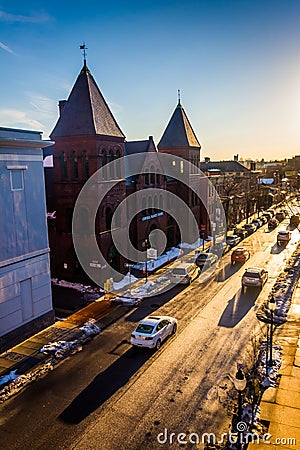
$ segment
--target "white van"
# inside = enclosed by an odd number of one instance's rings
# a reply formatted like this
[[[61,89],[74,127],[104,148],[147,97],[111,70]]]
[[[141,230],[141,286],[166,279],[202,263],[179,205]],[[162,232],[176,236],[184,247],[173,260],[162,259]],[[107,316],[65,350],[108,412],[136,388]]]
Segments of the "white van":
[[[192,280],[198,277],[200,273],[200,271],[198,267],[197,267],[195,263],[180,263],[173,268],[170,275],[170,282],[176,284],[181,283],[186,284],[190,284]]]

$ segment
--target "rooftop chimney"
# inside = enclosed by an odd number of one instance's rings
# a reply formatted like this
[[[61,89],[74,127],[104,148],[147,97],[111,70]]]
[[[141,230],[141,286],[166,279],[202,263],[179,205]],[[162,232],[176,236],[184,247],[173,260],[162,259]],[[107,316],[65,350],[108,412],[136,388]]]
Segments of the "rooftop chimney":
[[[234,161],[237,161],[238,162],[239,157],[238,153],[237,155],[234,155]]]
[[[209,163],[210,161],[210,157],[205,157],[204,159],[205,163]]]

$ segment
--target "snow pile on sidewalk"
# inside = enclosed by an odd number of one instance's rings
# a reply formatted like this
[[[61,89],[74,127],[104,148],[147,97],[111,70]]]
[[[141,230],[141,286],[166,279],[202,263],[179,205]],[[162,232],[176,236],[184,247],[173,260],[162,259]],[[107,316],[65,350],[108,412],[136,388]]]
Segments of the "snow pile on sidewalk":
[[[85,285],[80,283],[69,282],[65,280],[60,280],[56,278],[52,278],[51,281],[54,285],[67,288],[73,289],[78,291],[82,293],[98,294],[102,294],[105,293],[104,289],[103,289],[99,287],[93,287],[89,285]]]
[[[258,310],[256,314],[257,318],[263,322],[270,323],[271,317],[271,313],[268,305],[270,300],[274,299],[276,303],[276,308],[273,319],[276,326],[280,325],[286,321],[287,315],[290,308],[292,295],[295,288],[296,287],[300,277],[300,245],[298,245],[296,249],[288,261],[284,270],[277,279],[267,299]]]
[[[279,376],[279,372],[282,362],[282,348],[277,345],[272,345],[272,365],[269,359],[269,355],[267,355],[267,350],[269,354],[270,348],[269,349],[270,343],[265,341],[261,345],[259,355],[256,366],[256,373],[259,381],[263,389],[270,387],[274,387]],[[267,367],[267,361],[270,362]]]
[[[27,373],[23,375],[18,375],[16,370],[12,371],[7,375],[0,377],[0,384],[6,384],[1,391],[0,389],[0,403],[6,400],[15,394],[28,384],[49,372],[63,358],[82,350],[82,346],[93,337],[101,331],[93,318],[83,325],[80,329],[82,332],[82,336],[75,340],[71,341],[59,341],[50,343],[43,346],[40,350],[40,352],[48,355],[51,359]]]
[[[15,379],[19,377],[19,375],[16,375],[17,370],[12,370],[9,374],[1,376],[0,379],[0,386],[14,380]]]
[[[120,290],[129,285],[135,282],[139,279],[135,277],[129,272],[128,272],[121,281],[113,283],[113,290],[116,291]]]
[[[124,305],[133,306],[137,306],[140,304],[141,300],[140,298],[136,297],[137,298],[132,297],[120,296],[121,297],[117,297],[112,300],[111,301],[111,302],[120,304]]]

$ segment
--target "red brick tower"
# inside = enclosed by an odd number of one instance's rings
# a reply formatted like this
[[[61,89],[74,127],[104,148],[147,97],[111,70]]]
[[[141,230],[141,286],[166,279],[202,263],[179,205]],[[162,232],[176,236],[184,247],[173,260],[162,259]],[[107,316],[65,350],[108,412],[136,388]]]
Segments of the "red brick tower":
[[[78,261],[73,247],[72,234],[72,218],[74,206],[78,195],[84,184],[94,172],[108,163],[123,157],[125,137],[113,116],[94,79],[89,70],[84,59],[84,64],[67,100],[59,101],[60,116],[51,134],[51,138],[56,142],[53,148],[54,173],[53,180],[53,206],[56,211],[56,219],[49,232],[50,245],[51,249],[52,275],[61,279],[84,280],[86,277]],[[111,237],[111,218],[115,209],[126,196],[124,171],[116,162],[114,169],[110,171],[109,177],[113,180],[120,180],[101,204],[96,218],[95,231],[101,252],[114,268],[119,269],[120,263],[120,256],[114,247]]]

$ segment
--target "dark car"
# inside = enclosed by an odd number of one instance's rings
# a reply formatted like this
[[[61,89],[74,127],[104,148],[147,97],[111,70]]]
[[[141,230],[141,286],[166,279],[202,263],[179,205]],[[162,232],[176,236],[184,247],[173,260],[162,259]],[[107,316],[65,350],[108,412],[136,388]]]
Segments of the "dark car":
[[[268,221],[269,219],[265,216],[263,215],[259,217],[259,219],[262,223],[262,225],[266,224]]]
[[[272,218],[272,214],[269,212],[263,212],[263,214],[262,215],[267,218],[267,220],[273,219]]]
[[[284,220],[285,219],[285,215],[283,211],[280,211],[276,213],[275,218],[280,222]]]
[[[205,264],[208,268],[209,267],[218,261],[218,257],[216,254],[209,252],[201,252],[197,257],[195,261],[195,264],[202,270]]]
[[[244,247],[239,247],[233,251],[231,255],[231,262],[232,266],[234,263],[245,263],[250,257],[250,252]]]
[[[248,233],[245,229],[241,228],[237,228],[236,230],[235,228],[235,232],[234,230],[235,235],[239,236],[241,239],[242,240],[248,236]]]
[[[263,222],[259,219],[253,219],[251,223],[253,224],[258,228],[262,226],[263,224]]]
[[[255,232],[256,230],[256,226],[252,224],[245,224],[243,227],[246,231],[248,235],[249,235]]]
[[[279,224],[278,220],[274,218],[273,218],[269,220],[268,223],[268,227],[269,231],[271,231],[275,229]]]
[[[225,242],[219,242],[210,247],[210,252],[214,253],[220,256],[221,256],[229,251],[231,247]]]
[[[230,235],[226,236],[226,243],[231,247],[235,246],[236,245],[241,241],[241,237],[235,234],[234,235]]]

